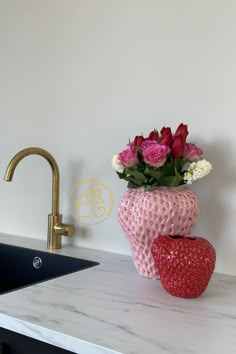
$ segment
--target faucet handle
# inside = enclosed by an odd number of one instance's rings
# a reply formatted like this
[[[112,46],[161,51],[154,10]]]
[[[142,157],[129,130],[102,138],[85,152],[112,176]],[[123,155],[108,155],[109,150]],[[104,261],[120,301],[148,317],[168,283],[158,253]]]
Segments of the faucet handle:
[[[62,235],[66,236],[71,237],[75,234],[75,226],[72,224],[56,223],[54,226],[54,230],[57,235]]]
[[[72,224],[64,224],[65,230],[65,234],[63,235],[70,237],[72,237],[75,233],[75,226]]]

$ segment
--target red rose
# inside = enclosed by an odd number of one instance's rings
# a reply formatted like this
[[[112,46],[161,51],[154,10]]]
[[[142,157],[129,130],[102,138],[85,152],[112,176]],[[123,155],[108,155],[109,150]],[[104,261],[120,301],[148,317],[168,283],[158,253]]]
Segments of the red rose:
[[[171,153],[174,158],[177,158],[183,156],[185,146],[185,142],[181,135],[175,137],[171,148]]]
[[[171,129],[168,127],[163,127],[161,130],[161,135],[160,139],[159,144],[166,145],[170,147],[172,143],[173,136],[172,135]]]
[[[171,133],[171,128],[169,127],[163,127],[160,132],[162,137],[163,137]]]
[[[154,131],[156,130],[152,131],[151,131],[147,139],[150,140],[158,141],[159,137],[159,135],[158,131]]]
[[[185,144],[186,140],[188,134],[187,125],[184,125],[182,122],[178,127],[174,135],[174,138],[180,136],[181,136],[182,139]]]
[[[182,122],[178,127],[173,137],[172,147],[171,148],[171,152],[174,158],[182,157],[184,152],[186,140],[188,134],[187,125],[184,125]]]
[[[144,137],[142,136],[136,136],[133,142],[131,143],[133,146],[140,147],[143,141],[144,141]]]
[[[131,148],[137,147],[140,147],[143,141],[145,140],[143,136],[136,136],[133,141],[126,145]]]

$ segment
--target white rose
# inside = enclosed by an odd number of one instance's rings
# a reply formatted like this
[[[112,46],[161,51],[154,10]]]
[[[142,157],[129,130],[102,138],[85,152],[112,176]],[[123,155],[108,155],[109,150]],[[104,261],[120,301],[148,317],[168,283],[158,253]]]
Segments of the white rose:
[[[117,172],[123,173],[125,167],[122,164],[120,160],[118,155],[113,155],[112,162],[111,160],[112,166]]]

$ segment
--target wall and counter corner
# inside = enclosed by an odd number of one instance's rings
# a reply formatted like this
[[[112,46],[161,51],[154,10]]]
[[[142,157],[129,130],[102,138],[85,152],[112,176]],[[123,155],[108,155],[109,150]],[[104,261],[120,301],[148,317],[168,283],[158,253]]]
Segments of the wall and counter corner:
[[[39,146],[49,151],[58,162],[61,173],[61,212],[69,219],[77,224],[78,232],[72,244],[124,254],[130,254],[128,243],[118,223],[116,213],[118,201],[126,189],[126,184],[118,179],[110,165],[112,155],[118,152],[134,135],[164,126],[176,127],[181,122],[188,124],[190,133],[189,139],[202,147],[206,158],[213,164],[213,172],[205,179],[196,183],[192,188],[199,198],[201,206],[200,218],[194,233],[210,240],[217,250],[217,272],[236,275],[235,205],[236,177],[233,157],[236,150],[235,133],[236,93],[235,40],[236,30],[235,17],[236,5],[233,0],[220,1],[208,0],[193,1],[131,0],[112,1],[108,0],[70,0],[44,0],[40,1],[22,0],[0,0],[0,119],[1,123],[0,136],[0,207],[1,219],[0,230],[5,233],[21,235],[45,240],[47,229],[45,217],[50,209],[51,181],[47,163],[36,156],[23,161],[12,184],[3,182],[4,171],[10,158],[21,149],[31,146]],[[111,216],[102,223],[94,225],[85,224],[72,215],[73,192],[78,182],[93,178],[104,183],[113,191],[115,204]]]

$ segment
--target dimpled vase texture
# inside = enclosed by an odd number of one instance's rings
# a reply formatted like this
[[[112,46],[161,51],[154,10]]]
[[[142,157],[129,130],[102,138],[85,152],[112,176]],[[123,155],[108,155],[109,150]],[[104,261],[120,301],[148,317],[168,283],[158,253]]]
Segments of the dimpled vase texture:
[[[154,279],[160,279],[157,272],[151,252],[151,246],[154,239],[159,235],[190,235],[193,228],[196,223],[199,212],[199,206],[197,197],[191,190],[184,186],[177,187],[158,187],[149,191],[145,191],[142,187],[134,189],[128,189],[119,202],[118,211],[118,219],[125,234],[129,241],[131,249],[134,264],[139,274],[146,277]]]

